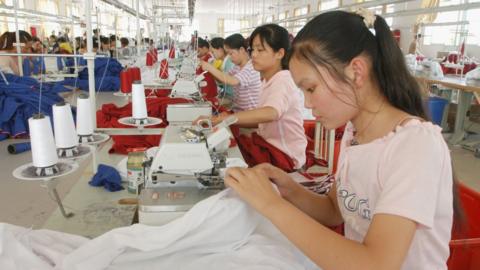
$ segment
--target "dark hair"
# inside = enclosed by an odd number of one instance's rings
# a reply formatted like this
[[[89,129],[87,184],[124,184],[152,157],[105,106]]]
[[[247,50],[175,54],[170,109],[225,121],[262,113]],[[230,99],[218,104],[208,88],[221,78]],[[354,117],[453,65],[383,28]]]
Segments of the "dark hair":
[[[52,38],[56,40],[58,38],[54,35],[50,35],[49,39],[50,38]]]
[[[110,44],[110,39],[104,36],[100,36],[100,40],[101,44]]]
[[[204,39],[200,38],[198,38],[198,47],[201,48],[206,48],[204,47],[208,48],[210,47],[209,43]]]
[[[111,34],[109,38],[110,40],[111,41],[116,41],[117,39],[116,35],[112,34],[112,36]]]
[[[16,43],[16,32],[4,32],[0,37],[0,50],[10,50],[15,48],[14,43]],[[21,30],[19,30],[19,33],[20,43],[26,43],[32,41],[32,37],[31,36],[28,32]]]
[[[237,33],[238,34],[233,34],[227,37],[224,41],[224,46],[227,46],[232,49],[237,49],[244,48],[246,51],[248,47],[248,43],[242,35]]]
[[[121,44],[125,46],[128,46],[129,44],[129,42],[128,38],[124,37],[123,36],[120,40]]]
[[[272,48],[274,52],[278,52],[280,49],[284,49],[284,56],[281,60],[282,69],[288,69],[288,59],[287,54],[290,48],[290,44],[288,31],[284,28],[276,24],[266,24],[261,26],[260,26],[255,29],[250,36],[249,43],[249,47],[253,49],[253,41],[256,36],[259,36],[262,46],[265,46],[265,42]]]
[[[57,40],[58,43],[63,43],[67,42],[66,38],[64,37],[59,37]]]
[[[341,67],[348,64],[353,58],[361,54],[365,54],[371,59],[373,70],[372,78],[377,81],[382,93],[391,105],[403,111],[415,116],[426,118],[426,114],[424,109],[419,85],[413,76],[409,72],[405,62],[404,57],[393,36],[388,25],[382,17],[376,16],[374,24],[375,36],[366,26],[362,16],[353,13],[342,11],[333,11],[321,14],[310,21],[296,36],[293,43],[292,57],[306,60],[313,65],[319,65],[324,67],[336,78],[345,82],[349,83]]]
[[[224,39],[220,37],[216,37],[212,39],[211,38],[210,45],[215,49],[223,49],[224,41]]]

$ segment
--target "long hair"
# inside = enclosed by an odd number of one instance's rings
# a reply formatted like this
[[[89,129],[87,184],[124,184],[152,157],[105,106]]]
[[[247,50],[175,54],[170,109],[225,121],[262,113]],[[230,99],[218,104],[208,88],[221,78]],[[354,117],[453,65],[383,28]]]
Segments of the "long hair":
[[[419,85],[415,79],[408,70],[402,53],[395,40],[385,20],[377,15],[374,25],[375,35],[370,31],[365,24],[362,16],[352,13],[341,11],[332,11],[320,15],[311,20],[297,35],[293,42],[291,56],[300,59],[305,60],[312,65],[325,67],[330,73],[335,78],[348,83],[348,79],[343,72],[343,68],[355,57],[361,54],[365,54],[370,58],[373,68],[372,79],[378,83],[381,92],[392,106],[415,116],[426,118]]]

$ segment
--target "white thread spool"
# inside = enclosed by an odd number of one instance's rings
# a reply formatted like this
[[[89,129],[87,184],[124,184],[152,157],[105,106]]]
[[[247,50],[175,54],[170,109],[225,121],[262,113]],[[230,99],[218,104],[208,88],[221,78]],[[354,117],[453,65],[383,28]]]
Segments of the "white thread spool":
[[[89,136],[93,134],[93,125],[91,115],[91,105],[90,101],[89,96],[85,94],[81,94],[77,99],[77,112],[76,116],[77,124],[77,132],[79,136]]]
[[[30,134],[31,145],[33,165],[34,167],[41,168],[49,167],[57,164],[58,160],[52,129],[49,117],[42,114],[37,114],[28,119]]]
[[[146,103],[144,85],[140,82],[142,81],[135,81],[132,85],[132,118],[136,120],[146,119],[148,117]]]
[[[62,102],[56,104],[52,106],[53,114],[54,130],[56,147],[61,149],[70,148],[74,147],[78,145],[78,140],[70,104]]]

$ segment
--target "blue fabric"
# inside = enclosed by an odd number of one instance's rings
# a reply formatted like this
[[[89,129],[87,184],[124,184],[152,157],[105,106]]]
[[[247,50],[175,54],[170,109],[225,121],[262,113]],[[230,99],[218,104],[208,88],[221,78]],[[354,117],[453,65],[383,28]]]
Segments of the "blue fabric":
[[[8,134],[4,133],[0,133],[0,141],[6,140],[9,136]]]
[[[28,120],[33,114],[38,113],[39,95],[40,84],[34,78],[22,77],[11,74],[5,74],[7,81],[9,82],[8,86],[0,75],[0,132],[9,134],[14,137],[20,135],[28,133]],[[53,84],[44,83],[42,86],[42,97],[40,111],[52,119],[52,105],[64,100],[58,94]]]
[[[100,92],[117,91],[120,89],[120,73],[123,68],[121,64],[115,59],[111,58],[96,58],[95,61],[94,76],[95,74],[95,90]],[[60,84],[64,85],[75,86],[82,90],[87,91],[89,90],[88,81],[88,69],[84,69],[78,73],[78,79],[67,78]],[[67,61],[66,66],[74,66],[74,59]],[[79,65],[86,65],[86,60],[80,57]]]
[[[113,192],[125,189],[121,186],[121,179],[120,175],[116,169],[110,166],[105,165],[103,164],[99,164],[97,173],[94,175],[89,183],[91,186],[100,187],[102,186],[109,191]]]
[[[27,57],[23,59],[23,72],[24,76],[31,76],[32,74],[37,75],[41,73],[45,73],[45,63],[42,57],[35,57],[31,58]]]
[[[23,143],[15,143],[8,145],[7,149],[10,154],[17,154],[31,150],[31,143],[29,142],[25,142]]]

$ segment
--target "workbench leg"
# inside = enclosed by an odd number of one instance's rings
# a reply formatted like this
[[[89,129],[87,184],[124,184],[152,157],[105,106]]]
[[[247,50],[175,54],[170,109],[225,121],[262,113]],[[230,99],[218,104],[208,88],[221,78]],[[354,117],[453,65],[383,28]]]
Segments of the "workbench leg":
[[[458,98],[458,104],[455,121],[455,125],[454,132],[452,136],[449,141],[450,144],[455,145],[459,144],[465,137],[466,133],[464,129],[464,124],[466,117],[467,112],[470,107],[473,95],[471,93],[463,91],[459,91]]]

